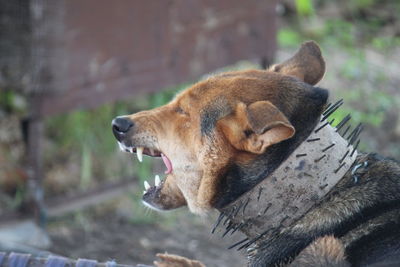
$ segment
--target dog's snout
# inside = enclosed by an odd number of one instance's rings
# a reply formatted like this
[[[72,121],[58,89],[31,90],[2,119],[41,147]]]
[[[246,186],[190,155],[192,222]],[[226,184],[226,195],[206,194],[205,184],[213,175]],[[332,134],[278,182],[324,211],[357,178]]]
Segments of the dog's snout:
[[[114,136],[116,137],[118,141],[121,141],[125,135],[134,125],[134,124],[130,119],[122,117],[116,117],[112,122],[112,128]]]

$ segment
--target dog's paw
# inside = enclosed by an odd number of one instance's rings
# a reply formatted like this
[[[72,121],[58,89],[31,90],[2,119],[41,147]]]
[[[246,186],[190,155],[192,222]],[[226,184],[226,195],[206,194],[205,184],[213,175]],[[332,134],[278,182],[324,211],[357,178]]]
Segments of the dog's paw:
[[[154,261],[154,265],[157,267],[206,267],[204,264],[199,261],[189,259],[181,256],[170,254],[163,254],[159,253],[155,255],[162,261]]]

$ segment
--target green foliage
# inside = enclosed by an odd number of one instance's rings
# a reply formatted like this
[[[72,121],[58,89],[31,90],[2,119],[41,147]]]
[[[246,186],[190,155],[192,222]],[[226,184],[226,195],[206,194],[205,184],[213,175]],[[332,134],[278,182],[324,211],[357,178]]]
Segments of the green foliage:
[[[20,95],[11,90],[0,90],[0,110],[4,110],[10,112],[23,114],[26,110],[27,108],[27,104],[24,98]]]
[[[383,37],[376,37],[372,39],[372,47],[380,51],[386,52],[385,51],[391,48],[398,47],[400,46],[400,37],[392,37],[387,36]]]
[[[283,28],[278,31],[277,36],[278,45],[281,47],[293,47],[293,48],[298,46],[298,44],[302,42],[302,39],[299,33],[295,31],[288,28]]]
[[[81,171],[80,188],[83,189],[87,189],[90,185],[91,180],[92,176],[92,155],[89,146],[86,144],[83,145],[81,160]]]
[[[351,114],[354,124],[362,123],[377,127],[381,125],[385,119],[386,111],[393,107],[396,103],[394,99],[387,93],[378,90],[372,91],[367,91],[360,89],[356,89],[352,88],[347,91],[341,96],[346,99],[346,101],[349,106],[346,105],[346,106],[337,110],[329,119],[335,119],[334,126],[343,119],[347,114]],[[350,108],[350,106],[357,106],[358,103],[362,103],[361,109]]]
[[[353,51],[345,62],[340,69],[339,72],[340,75],[350,80],[359,79],[364,75],[364,77],[367,73],[368,69],[368,65],[365,64],[366,60],[365,59],[365,55],[359,51]]]
[[[339,43],[344,46],[354,47],[355,43],[355,38],[356,38],[354,26],[352,23],[339,19],[327,19],[324,25],[323,31],[321,31],[321,35],[320,38],[324,38],[325,37],[330,42]]]
[[[312,0],[295,0],[295,4],[297,13],[298,15],[306,17],[312,15],[314,15],[315,12]]]
[[[373,6],[376,2],[377,4],[378,0],[350,0],[349,3],[349,5],[353,7],[355,9],[367,8]]]

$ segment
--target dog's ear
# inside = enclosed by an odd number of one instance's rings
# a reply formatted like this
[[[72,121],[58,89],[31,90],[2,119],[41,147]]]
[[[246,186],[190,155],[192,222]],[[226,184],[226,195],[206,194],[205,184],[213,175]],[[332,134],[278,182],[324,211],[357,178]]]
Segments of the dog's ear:
[[[246,106],[243,102],[236,105],[235,112],[221,119],[218,123],[229,142],[237,149],[257,154],[262,154],[269,146],[290,138],[294,135],[295,130],[284,114],[275,106],[270,101],[258,101]]]
[[[287,75],[293,76],[309,84],[314,85],[319,82],[322,78],[325,72],[325,62],[321,54],[321,51],[317,43],[313,41],[309,41],[304,43],[293,57],[280,64],[277,64],[270,67],[269,70],[270,71],[281,73]]]

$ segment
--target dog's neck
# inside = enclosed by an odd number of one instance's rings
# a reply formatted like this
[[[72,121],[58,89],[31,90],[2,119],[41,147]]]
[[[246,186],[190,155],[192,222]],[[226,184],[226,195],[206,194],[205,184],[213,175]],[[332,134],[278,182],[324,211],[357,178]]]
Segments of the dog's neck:
[[[339,181],[349,169],[356,159],[357,154],[356,147],[352,146],[361,128],[356,127],[350,135],[350,143],[339,134],[337,129],[332,127],[326,119],[322,119],[316,126],[311,133],[290,155],[286,160],[267,177],[250,190],[229,204],[219,209],[221,213],[216,225],[226,227],[226,233],[239,230],[247,235],[247,239],[236,245],[244,248],[248,247],[258,240],[267,238],[274,235],[282,229],[292,224],[319,202]]]

